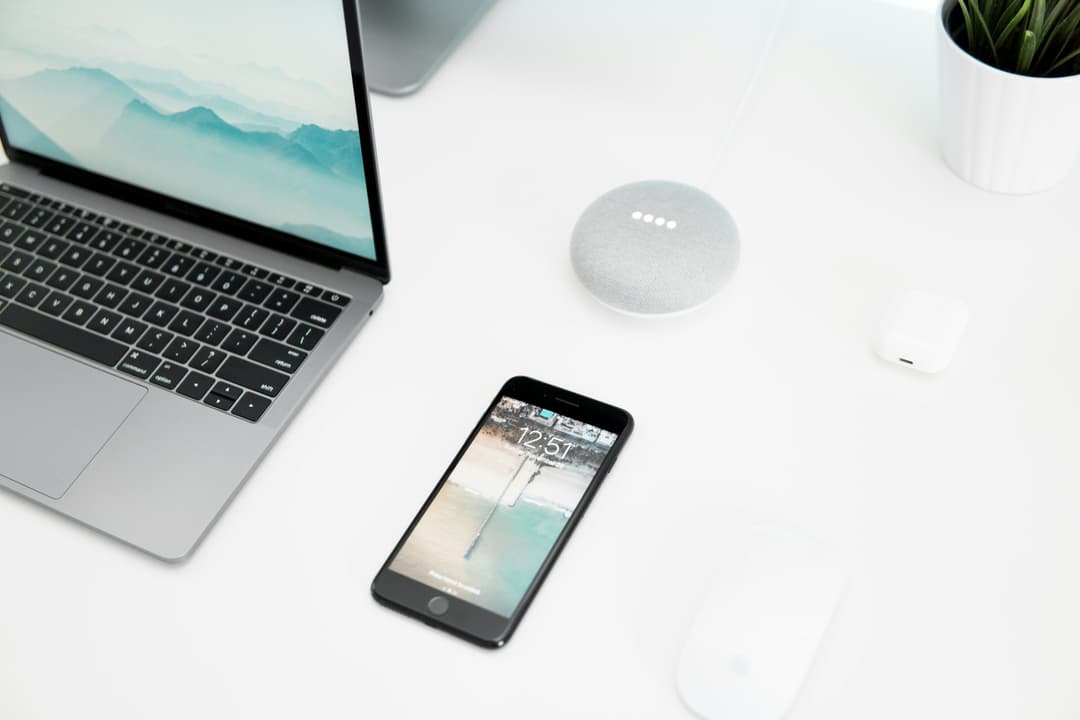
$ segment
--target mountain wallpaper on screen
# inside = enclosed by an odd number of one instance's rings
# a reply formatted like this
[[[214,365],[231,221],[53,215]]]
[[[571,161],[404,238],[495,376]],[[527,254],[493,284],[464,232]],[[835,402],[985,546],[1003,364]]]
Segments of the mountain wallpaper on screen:
[[[213,87],[205,87],[178,73],[129,66],[124,79],[102,68],[77,66],[63,69],[45,69],[24,76],[0,81],[0,113],[11,143],[32,152],[127,181],[372,259],[374,251],[359,135],[356,130],[332,130],[246,105]]]

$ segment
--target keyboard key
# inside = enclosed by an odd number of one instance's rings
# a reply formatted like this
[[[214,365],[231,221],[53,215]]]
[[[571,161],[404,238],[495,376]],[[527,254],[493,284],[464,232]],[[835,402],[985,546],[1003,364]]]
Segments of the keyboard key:
[[[181,305],[192,310],[203,312],[213,301],[216,297],[215,293],[211,292],[199,287],[194,287],[185,297],[181,302]]]
[[[23,234],[14,244],[14,247],[32,252],[36,252],[47,243],[48,237],[41,232],[30,230]]]
[[[165,275],[149,270],[143,270],[134,281],[131,286],[135,290],[152,295],[165,280]]]
[[[195,264],[196,261],[192,258],[178,254],[174,254],[161,268],[167,274],[174,277],[181,278],[187,274]]]
[[[62,236],[68,232],[75,223],[75,220],[65,215],[57,215],[46,225],[45,230],[50,234]]]
[[[225,397],[233,401],[239,400],[244,391],[239,386],[224,382],[218,382],[211,390],[212,393]]]
[[[78,244],[87,244],[93,239],[97,231],[90,223],[84,221],[76,223],[68,234],[67,238]]]
[[[239,298],[246,301],[256,304],[261,304],[267,297],[273,289],[272,285],[256,280],[249,280],[240,291]]]
[[[235,272],[225,271],[212,284],[212,289],[227,295],[234,295],[244,283],[246,279]]]
[[[29,213],[33,206],[29,203],[21,201],[14,201],[7,205],[0,214],[3,217],[9,220],[20,220]]]
[[[24,231],[20,226],[9,222],[0,226],[0,243],[10,244],[15,242],[21,235]]]
[[[211,391],[204,400],[204,403],[211,406],[226,412],[231,408],[235,401],[215,393]]]
[[[305,283],[301,283],[297,289],[301,294],[317,298],[324,293],[323,289],[313,285]]]
[[[269,275],[268,282],[278,287],[285,288],[292,288],[296,283],[296,281],[288,277],[278,273]]]
[[[75,281],[78,277],[78,272],[69,268],[61,267],[54,271],[45,284],[57,289],[66,291]]]
[[[50,260],[57,260],[70,246],[70,244],[57,238],[48,238],[40,250],[38,254]]]
[[[111,334],[123,319],[120,314],[104,309],[100,309],[89,322],[87,327],[96,332],[106,335]]]
[[[252,360],[293,375],[308,354],[269,339],[263,338],[257,344],[247,357]]]
[[[192,371],[185,378],[177,387],[177,392],[195,400],[201,400],[213,384],[213,379],[198,372]]]
[[[165,361],[151,374],[150,381],[153,383],[171,390],[176,389],[187,372],[186,368],[180,365]]]
[[[0,262],[2,262],[12,253],[11,249],[5,246],[0,246]]]
[[[154,302],[152,298],[138,293],[131,293],[119,304],[118,311],[135,318],[139,318],[143,316]]]
[[[16,274],[22,273],[33,261],[33,256],[27,253],[20,251],[13,251],[1,265],[0,263],[0,268]]]
[[[189,364],[193,369],[203,372],[212,374],[216,371],[226,357],[224,352],[203,346],[196,354]]]
[[[145,316],[144,319],[151,323],[160,327],[165,327],[180,310],[175,306],[158,301],[150,309]]]
[[[56,264],[42,259],[37,259],[23,272],[24,276],[33,281],[44,282],[50,276],[57,266]]]
[[[79,246],[70,246],[64,254],[60,258],[60,262],[65,265],[75,268],[79,268],[92,255],[88,250]]]
[[[33,208],[25,217],[23,221],[26,225],[35,228],[41,228],[52,219],[54,213],[42,207],[38,206]]]
[[[119,364],[118,369],[121,371],[141,379],[149,379],[158,366],[161,362],[160,358],[137,349],[130,351],[124,359]]]
[[[95,254],[83,268],[84,272],[100,277],[104,276],[116,263],[116,259],[100,254]]]
[[[267,270],[246,263],[241,270],[242,274],[259,279],[264,279],[268,277],[269,273]]]
[[[250,305],[244,307],[236,317],[234,323],[247,330],[255,331],[262,325],[269,315],[268,311]]]
[[[124,318],[112,334],[113,338],[127,343],[132,346],[146,330],[148,325],[129,318]]]
[[[297,325],[297,321],[280,315],[272,315],[263,325],[260,331],[263,334],[274,339],[285,341],[292,329]]]
[[[217,346],[225,339],[229,332],[229,326],[224,323],[213,320],[207,320],[200,328],[195,335],[195,339],[212,346]]]
[[[310,351],[323,336],[325,331],[304,324],[300,324],[287,340],[288,344],[295,346],[304,350]]]
[[[88,242],[90,248],[104,253],[108,253],[121,241],[123,236],[116,232],[111,230],[105,230],[100,232]]]
[[[216,253],[204,248],[192,248],[191,254],[197,258],[208,263],[214,262],[218,257]]]
[[[40,303],[49,293],[48,289],[41,285],[34,283],[30,283],[20,292],[16,298],[17,301],[26,305],[33,307]]]
[[[281,313],[288,313],[297,303],[301,296],[297,293],[292,291],[282,289],[278,289],[271,294],[265,305],[270,310]]]
[[[94,314],[97,308],[89,303],[80,300],[76,300],[63,315],[64,319],[77,325],[84,325]]]
[[[156,297],[166,302],[173,303],[178,303],[187,293],[191,287],[189,284],[175,278],[169,278],[161,287],[157,293]]]
[[[159,246],[151,246],[136,259],[136,263],[152,269],[158,269],[168,258],[170,254],[167,250]]]
[[[124,355],[127,349],[124,345],[40,313],[35,312],[14,304],[9,304],[0,314],[0,324],[7,327],[70,352],[111,367],[115,365]]]
[[[143,253],[147,246],[147,244],[131,238],[126,238],[121,241],[113,252],[113,254],[124,260],[133,261]]]
[[[182,310],[168,326],[170,330],[186,337],[192,336],[203,322],[202,316],[187,310]]]
[[[277,396],[288,379],[287,375],[231,355],[224,363],[218,373],[218,377],[222,379],[273,397]]]
[[[182,364],[186,364],[200,347],[199,344],[187,339],[176,337],[169,345],[164,352],[164,357]]]
[[[104,286],[104,281],[85,275],[80,277],[71,289],[71,291],[75,296],[86,299],[91,299]]]
[[[163,330],[151,329],[142,338],[138,343],[138,347],[152,353],[162,353],[174,338],[174,335]]]
[[[74,299],[62,293],[53,291],[45,300],[39,308],[44,312],[55,317],[60,317]]]
[[[243,264],[242,262],[233,258],[225,256],[219,256],[215,262],[228,270],[238,271],[242,268]]]
[[[349,297],[333,291],[328,290],[323,293],[323,299],[335,305],[342,307],[347,306],[351,299]]]
[[[270,404],[270,400],[254,393],[248,392],[236,403],[232,410],[232,414],[236,415],[252,422],[257,422],[268,408]]]
[[[110,309],[116,308],[127,294],[127,290],[116,285],[108,284],[95,296],[94,301],[100,305]]]
[[[121,261],[116,264],[106,276],[107,279],[115,283],[125,285],[131,282],[135,278],[138,273],[139,269],[136,265]]]
[[[222,347],[227,351],[241,355],[246,355],[254,345],[259,338],[253,333],[247,332],[242,330],[236,329],[228,337]]]
[[[290,315],[299,319],[322,328],[328,328],[341,312],[340,308],[309,298],[304,297],[296,306]]]
[[[198,285],[204,286],[208,286],[220,272],[220,269],[206,262],[199,262],[188,275],[186,279]]]
[[[240,301],[223,297],[218,297],[216,301],[210,306],[207,312],[210,316],[220,320],[229,321],[234,317],[243,305]]]

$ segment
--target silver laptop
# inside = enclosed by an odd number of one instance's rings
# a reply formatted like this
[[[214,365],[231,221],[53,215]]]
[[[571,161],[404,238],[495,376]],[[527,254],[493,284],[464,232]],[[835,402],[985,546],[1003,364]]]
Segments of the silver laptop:
[[[102,0],[44,0],[0,5],[0,138],[11,163],[0,168],[0,485],[165,560],[189,556],[263,456],[380,302],[389,274],[354,0],[283,1],[254,5],[240,0]]]

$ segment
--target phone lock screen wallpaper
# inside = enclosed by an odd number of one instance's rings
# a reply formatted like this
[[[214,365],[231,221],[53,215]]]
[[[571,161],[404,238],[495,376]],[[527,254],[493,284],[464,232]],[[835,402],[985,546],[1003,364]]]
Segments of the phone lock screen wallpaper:
[[[514,398],[501,398],[392,561],[389,569],[443,592],[508,618],[512,615],[615,442],[615,434]]]
[[[338,0],[259,0],[136,0],[4,0],[0,5],[0,117],[12,146],[370,259],[376,259],[342,2]]]

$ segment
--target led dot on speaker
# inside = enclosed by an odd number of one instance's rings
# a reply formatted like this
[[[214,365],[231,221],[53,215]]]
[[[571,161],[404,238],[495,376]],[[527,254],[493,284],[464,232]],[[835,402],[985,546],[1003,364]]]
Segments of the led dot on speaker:
[[[646,222],[653,222],[654,218],[655,217],[651,214],[645,214],[642,219]]]
[[[634,211],[631,216],[634,220],[639,220],[643,217],[641,216],[643,215],[641,211]]]
[[[677,222],[673,220],[669,220],[671,221],[667,221],[666,226],[669,229],[673,229],[677,226]]]
[[[662,217],[657,217],[655,220],[655,224],[658,226],[663,226],[666,222],[664,218]]]

